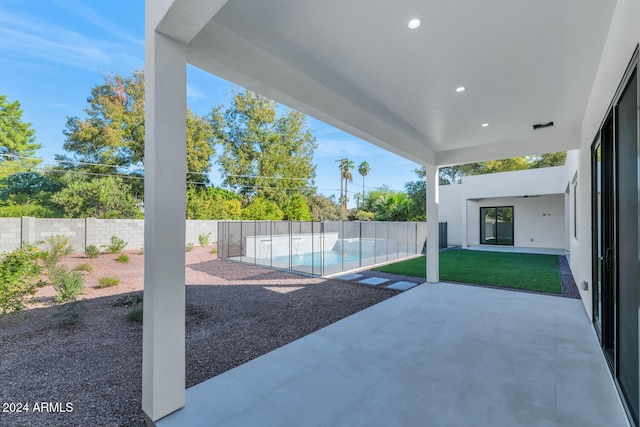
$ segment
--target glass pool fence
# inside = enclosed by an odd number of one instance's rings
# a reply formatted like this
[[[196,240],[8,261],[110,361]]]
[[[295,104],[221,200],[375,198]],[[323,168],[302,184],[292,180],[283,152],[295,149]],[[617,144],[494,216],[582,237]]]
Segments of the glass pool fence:
[[[218,257],[258,265],[323,276],[413,256],[422,253],[426,237],[426,222],[409,222],[329,221],[321,222],[301,221],[297,222],[281,221],[219,221],[218,226]]]

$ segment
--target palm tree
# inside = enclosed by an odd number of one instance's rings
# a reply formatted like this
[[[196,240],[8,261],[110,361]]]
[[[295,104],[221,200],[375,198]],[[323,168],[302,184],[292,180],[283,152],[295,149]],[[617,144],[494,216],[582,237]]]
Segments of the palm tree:
[[[365,161],[364,161],[362,162],[361,162],[358,168],[358,173],[362,176],[363,180],[362,189],[363,187],[362,194],[362,205],[364,205],[365,189],[365,178],[371,170],[371,168],[369,164]]]
[[[351,170],[351,169],[355,168],[355,164],[352,160],[348,159],[344,159],[342,166],[342,177],[344,181],[345,186],[345,190],[343,198],[343,210],[346,211],[348,198],[348,182],[350,182],[354,179]]]

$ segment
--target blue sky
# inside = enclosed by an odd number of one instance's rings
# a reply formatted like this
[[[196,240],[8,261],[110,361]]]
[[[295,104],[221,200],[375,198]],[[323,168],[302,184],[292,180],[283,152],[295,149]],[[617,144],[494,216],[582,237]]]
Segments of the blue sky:
[[[5,0],[0,3],[0,93],[7,95],[10,101],[19,100],[24,112],[23,119],[32,123],[36,133],[37,141],[44,146],[38,153],[46,165],[52,162],[55,154],[63,154],[64,130],[67,116],[84,117],[84,110],[91,88],[101,81],[100,72],[128,74],[144,67],[144,0],[138,0]],[[340,186],[339,171],[335,159],[350,158],[358,165],[362,161],[367,161],[372,169],[366,180],[367,190],[385,184],[395,190],[403,190],[405,182],[417,179],[413,171],[418,165],[309,117],[307,122],[317,138],[318,146],[314,158],[317,169],[316,185],[321,193],[338,195]],[[231,83],[189,65],[187,72],[187,104],[198,114],[206,114],[214,104],[228,104],[232,87]],[[361,192],[361,176],[354,172],[353,190]],[[212,176],[214,184],[220,184],[218,166],[214,164]],[[350,207],[356,203],[350,200]]]

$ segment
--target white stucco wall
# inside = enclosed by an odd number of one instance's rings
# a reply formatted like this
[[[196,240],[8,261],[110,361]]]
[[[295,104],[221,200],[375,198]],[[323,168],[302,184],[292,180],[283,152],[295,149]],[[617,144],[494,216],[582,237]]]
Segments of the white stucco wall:
[[[479,223],[480,207],[495,206],[514,206],[514,246],[564,249],[568,231],[565,226],[565,207],[566,171],[564,167],[548,168],[463,177],[461,184],[440,186],[439,220],[448,222],[448,240],[450,245],[460,245],[465,246],[479,244]],[[524,198],[525,195],[534,197]]]
[[[530,198],[516,197],[492,198],[480,200],[467,200],[467,245],[480,245],[480,207],[489,207],[514,206],[514,246],[523,247],[550,248],[563,249],[565,235],[564,194],[556,194]]]
[[[578,190],[578,238],[571,238],[571,254],[570,265],[584,304],[588,314],[592,319],[592,288],[591,233],[591,172],[590,168],[591,154],[590,147],[603,120],[636,46],[640,41],[640,0],[618,0],[598,71],[592,87],[581,130],[581,150],[568,161],[568,176],[572,176],[577,170]],[[583,290],[580,285],[585,280],[589,285],[587,290]]]

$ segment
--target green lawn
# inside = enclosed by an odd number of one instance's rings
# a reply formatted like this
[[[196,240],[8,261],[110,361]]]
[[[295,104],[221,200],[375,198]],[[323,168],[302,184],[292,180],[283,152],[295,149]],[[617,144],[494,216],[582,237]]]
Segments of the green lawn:
[[[488,252],[467,250],[449,250],[440,253],[440,280],[480,284],[554,293],[562,293],[558,261],[558,257],[554,255]],[[376,268],[374,270],[390,273],[419,277],[426,277],[425,256]]]

